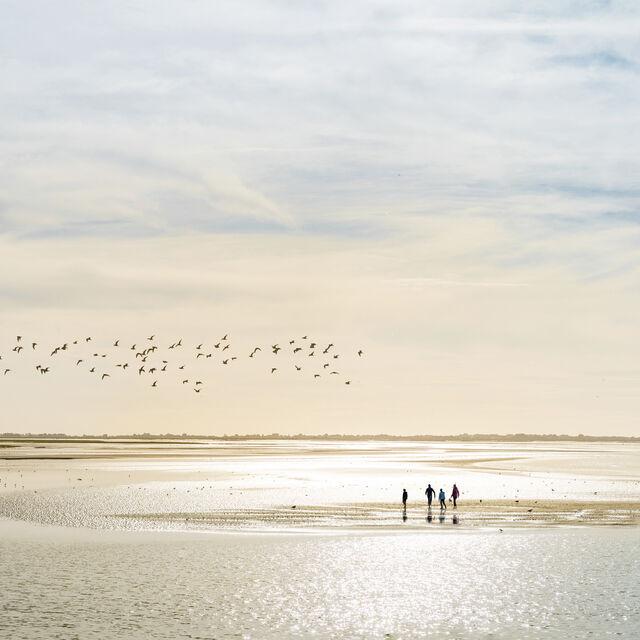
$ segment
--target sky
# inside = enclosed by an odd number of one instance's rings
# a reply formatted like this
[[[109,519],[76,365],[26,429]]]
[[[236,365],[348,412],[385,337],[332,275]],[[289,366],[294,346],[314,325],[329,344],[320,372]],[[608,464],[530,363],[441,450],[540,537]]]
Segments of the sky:
[[[3,0],[0,7],[0,365],[13,371],[0,379],[0,431],[90,433],[501,433],[636,434],[640,407],[640,153],[640,8],[636,2],[572,1],[535,2],[223,1],[40,2]],[[226,367],[215,357],[192,373],[207,377],[201,393],[164,378],[152,389],[149,378],[115,371],[114,340],[143,343],[150,333],[163,348],[180,337],[193,358],[196,343],[212,344],[227,332],[239,360]],[[304,335],[335,347],[341,355],[339,376],[315,378],[308,357],[301,375],[293,368],[293,354],[260,353],[260,362],[246,358],[254,345],[285,344]],[[78,368],[70,354],[48,358],[49,348],[86,334],[98,352],[110,351],[100,369],[113,374],[103,382],[85,370],[92,354]],[[13,353],[17,335],[39,344],[34,353]],[[51,373],[41,377],[33,367],[50,362]]]

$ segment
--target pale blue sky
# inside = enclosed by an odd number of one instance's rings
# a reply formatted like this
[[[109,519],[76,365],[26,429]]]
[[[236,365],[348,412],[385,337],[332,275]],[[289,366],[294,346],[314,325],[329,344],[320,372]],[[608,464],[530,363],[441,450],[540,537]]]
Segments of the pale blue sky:
[[[640,403],[638,271],[640,168],[640,7],[634,2],[151,2],[19,2],[0,4],[0,325],[4,336],[26,323],[35,334],[97,321],[108,334],[145,322],[195,335],[205,330],[200,317],[209,315],[257,339],[279,330],[335,332],[380,354],[351,398],[333,398],[336,415],[326,416],[302,388],[292,417],[277,414],[266,391],[260,416],[267,430],[332,430],[322,426],[330,419],[337,431],[634,431]],[[228,387],[224,432],[252,430],[256,416],[244,412],[237,387]],[[100,427],[114,419],[113,397],[100,398]],[[189,413],[194,430],[211,431],[209,414]],[[77,430],[88,416],[57,412]],[[142,421],[148,406],[129,397]],[[30,429],[39,420],[14,410]]]

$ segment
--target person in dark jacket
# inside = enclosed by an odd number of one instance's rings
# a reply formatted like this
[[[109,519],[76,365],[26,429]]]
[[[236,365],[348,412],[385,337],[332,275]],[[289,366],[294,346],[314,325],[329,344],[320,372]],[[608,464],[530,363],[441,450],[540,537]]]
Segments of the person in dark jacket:
[[[432,501],[436,493],[434,489],[432,488],[430,484],[428,484],[428,486],[425,492],[426,497],[427,495],[428,507],[431,507]]]
[[[459,489],[458,489],[456,484],[454,482],[451,494],[451,499],[452,497],[454,507],[457,507],[457,500],[460,494]]]

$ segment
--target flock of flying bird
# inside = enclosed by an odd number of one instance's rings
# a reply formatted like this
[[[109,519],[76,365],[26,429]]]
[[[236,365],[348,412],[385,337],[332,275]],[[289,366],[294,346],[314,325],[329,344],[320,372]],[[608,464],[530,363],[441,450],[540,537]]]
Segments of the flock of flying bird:
[[[51,372],[51,362],[62,359],[65,354],[75,353],[72,360],[76,367],[85,367],[87,371],[104,381],[116,373],[116,368],[125,373],[128,369],[136,371],[139,377],[151,377],[150,387],[156,388],[166,374],[172,371],[180,373],[179,379],[182,385],[191,385],[195,393],[200,393],[204,385],[203,380],[190,376],[189,371],[193,369],[189,360],[213,359],[224,366],[229,366],[239,358],[230,351],[232,346],[227,333],[208,349],[204,342],[191,347],[184,345],[181,338],[166,347],[174,356],[155,354],[160,349],[154,333],[141,342],[123,346],[117,338],[112,345],[119,357],[115,365],[111,365],[109,360],[114,354],[92,349],[93,341],[92,336],[73,340],[54,347],[48,355],[47,365],[39,363],[35,365],[35,373],[45,376]],[[322,346],[305,335],[298,339],[291,339],[282,345],[275,343],[264,349],[279,357],[271,362],[267,370],[273,375],[284,367],[292,365],[298,373],[311,368],[314,380],[325,376],[341,376],[337,368],[340,356],[332,342]],[[24,351],[39,355],[42,351],[37,342],[29,341],[18,335],[11,352],[18,357]],[[262,347],[256,345],[248,354],[249,359],[258,359],[263,351]],[[4,377],[13,372],[12,367],[0,367]],[[282,351],[290,356],[288,360],[277,354]],[[359,358],[365,354],[361,348],[355,352]],[[350,385],[352,380],[344,380],[344,385]],[[44,350],[45,357],[49,350]],[[0,361],[5,360],[0,354]],[[90,352],[84,353],[88,347]]]

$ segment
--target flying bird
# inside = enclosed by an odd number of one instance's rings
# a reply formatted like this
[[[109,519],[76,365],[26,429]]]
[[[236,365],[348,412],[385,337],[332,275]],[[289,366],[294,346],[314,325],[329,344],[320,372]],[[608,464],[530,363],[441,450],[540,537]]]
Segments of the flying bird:
[[[271,371],[272,375],[276,370],[277,372],[277,368],[273,367],[272,366]]]
[[[32,344],[32,348],[34,351],[37,345],[36,341],[35,343],[34,341]]]
[[[107,377],[110,377],[110,374],[106,373],[103,373],[101,377],[102,381],[103,380]]]
[[[360,358],[363,354],[363,352],[360,348],[357,353]]]
[[[11,369],[8,369],[8,368],[4,370],[4,374],[2,374],[6,376],[7,374],[7,373],[11,372]]]

